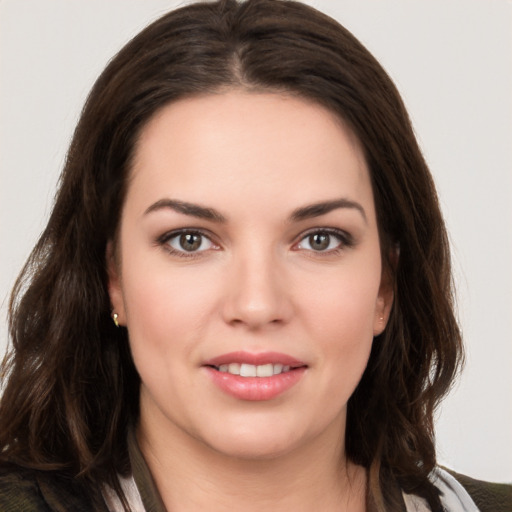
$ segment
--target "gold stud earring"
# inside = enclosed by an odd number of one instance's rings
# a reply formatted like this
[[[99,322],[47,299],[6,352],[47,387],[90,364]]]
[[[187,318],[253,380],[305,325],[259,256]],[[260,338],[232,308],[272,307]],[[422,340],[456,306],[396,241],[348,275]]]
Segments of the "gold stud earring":
[[[113,321],[116,327],[119,327],[118,316],[118,314],[117,313],[113,313],[112,316]]]

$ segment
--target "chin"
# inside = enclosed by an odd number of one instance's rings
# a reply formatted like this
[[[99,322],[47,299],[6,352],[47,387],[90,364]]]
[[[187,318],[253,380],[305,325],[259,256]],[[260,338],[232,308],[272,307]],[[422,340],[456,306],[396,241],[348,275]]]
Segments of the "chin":
[[[310,432],[307,426],[300,426],[297,422],[287,425],[286,421],[273,419],[269,421],[252,421],[249,425],[246,417],[244,421],[239,423],[226,421],[219,428],[209,432],[203,439],[215,452],[234,459],[257,461],[256,460],[266,461],[286,456],[309,445],[318,436],[318,432]]]
[[[252,436],[240,436],[227,439],[225,443],[217,442],[210,444],[211,448],[223,456],[242,461],[262,461],[271,460],[285,456],[292,452],[296,446],[296,444],[287,440],[280,441],[268,436],[260,436],[254,435]]]

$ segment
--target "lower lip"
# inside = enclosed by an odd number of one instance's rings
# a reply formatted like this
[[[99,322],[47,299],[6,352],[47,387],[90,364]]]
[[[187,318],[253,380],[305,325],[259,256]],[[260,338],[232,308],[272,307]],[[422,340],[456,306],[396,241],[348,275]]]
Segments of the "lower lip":
[[[269,377],[243,377],[226,372],[222,372],[210,367],[205,367],[213,381],[222,391],[240,400],[255,401],[264,401],[273,399],[284,393],[298,383],[305,373],[306,367],[302,367]]]

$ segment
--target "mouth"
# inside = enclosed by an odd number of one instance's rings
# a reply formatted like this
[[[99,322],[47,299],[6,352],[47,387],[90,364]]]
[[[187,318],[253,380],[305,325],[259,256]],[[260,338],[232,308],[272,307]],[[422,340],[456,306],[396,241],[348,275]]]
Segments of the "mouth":
[[[280,363],[272,363],[257,365],[246,363],[238,363],[223,364],[218,366],[210,366],[214,369],[222,373],[226,373],[243,377],[260,377],[258,378],[270,377],[295,370],[295,369],[303,367],[302,365],[294,367]]]
[[[308,367],[305,363],[285,354],[267,352],[255,354],[244,352],[232,352],[207,361],[202,365],[208,372],[213,382],[224,392],[238,399],[256,401],[270,400],[279,396],[297,384],[305,374]]]
[[[266,352],[254,353],[243,351],[238,351],[221,355],[204,362],[203,365],[211,368],[222,373],[226,373],[243,377],[270,377],[295,370],[295,369],[307,367],[307,364],[287,354],[275,352]]]

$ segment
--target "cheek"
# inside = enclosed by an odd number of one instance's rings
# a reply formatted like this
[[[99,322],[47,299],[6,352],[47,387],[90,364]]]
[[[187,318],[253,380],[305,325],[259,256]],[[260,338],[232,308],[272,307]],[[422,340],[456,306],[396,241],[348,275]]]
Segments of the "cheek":
[[[206,282],[201,286],[197,286],[194,280],[160,275],[155,278],[146,274],[139,279],[133,276],[130,283],[125,285],[125,299],[129,320],[133,323],[142,323],[147,328],[162,326],[176,325],[190,330],[196,327],[194,319],[202,317],[205,303],[210,297],[210,291]]]
[[[311,301],[303,304],[304,317],[307,322],[310,338],[314,340],[318,348],[318,363],[324,372],[322,378],[325,389],[338,390],[331,400],[345,402],[355,389],[366,367],[373,342],[373,330],[380,279],[378,275],[351,273],[343,277],[335,278],[326,281],[324,286],[309,288]]]
[[[179,275],[169,275],[169,271],[157,265],[150,265],[144,268],[139,265],[136,269],[131,268],[130,279],[124,286],[129,340],[133,360],[142,381],[141,394],[141,405],[153,419],[156,409],[166,417],[171,417],[169,411],[182,416],[199,395],[193,391],[198,386],[192,370],[197,360],[197,349],[204,332],[205,319],[208,315],[204,306],[209,290],[204,287],[198,287],[192,279],[180,279]]]
[[[365,333],[373,339],[373,327],[376,311],[380,282],[380,274],[373,270],[369,272],[345,272],[340,275],[331,275],[328,279],[324,279],[321,285],[306,284],[308,292],[301,295],[307,298],[303,306],[308,312],[309,319],[316,324],[318,329],[331,333],[336,332],[343,333],[351,338],[350,334],[357,338]]]
[[[123,283],[124,301],[127,318],[127,325],[133,352],[135,357],[140,348],[144,348],[144,357],[160,357],[166,353],[187,350],[187,345],[191,345],[200,338],[212,309],[212,305],[215,301],[215,286],[212,279],[206,279],[202,272],[191,269],[186,270],[172,267],[160,254],[153,258],[146,256],[142,258],[133,253],[123,260],[123,274],[126,278]],[[148,347],[158,350],[149,354]]]
[[[211,302],[211,290],[206,286],[197,286],[196,280],[180,278],[180,274],[170,275],[154,264],[148,269],[139,268],[130,272],[130,281],[125,283],[125,297],[129,338],[132,357],[145,389],[157,404],[169,404],[169,407],[181,410],[180,394],[179,390],[186,390],[187,397],[196,384],[192,377],[191,368],[197,360],[197,349],[208,325],[209,311],[205,304]]]

